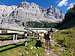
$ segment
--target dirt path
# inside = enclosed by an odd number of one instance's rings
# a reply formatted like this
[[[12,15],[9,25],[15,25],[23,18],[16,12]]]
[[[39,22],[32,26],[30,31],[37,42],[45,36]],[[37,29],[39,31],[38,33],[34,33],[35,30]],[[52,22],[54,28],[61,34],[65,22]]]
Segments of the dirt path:
[[[59,56],[56,54],[51,50],[45,49],[45,56]]]
[[[50,48],[46,47],[45,50],[45,56],[59,56],[53,52]]]

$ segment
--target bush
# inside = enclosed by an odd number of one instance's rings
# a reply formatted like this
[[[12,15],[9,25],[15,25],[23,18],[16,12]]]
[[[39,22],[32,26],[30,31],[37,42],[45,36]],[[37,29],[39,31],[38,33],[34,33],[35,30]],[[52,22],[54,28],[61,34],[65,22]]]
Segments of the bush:
[[[36,45],[35,43],[36,48],[41,47],[42,47],[42,42],[39,40],[37,40]]]

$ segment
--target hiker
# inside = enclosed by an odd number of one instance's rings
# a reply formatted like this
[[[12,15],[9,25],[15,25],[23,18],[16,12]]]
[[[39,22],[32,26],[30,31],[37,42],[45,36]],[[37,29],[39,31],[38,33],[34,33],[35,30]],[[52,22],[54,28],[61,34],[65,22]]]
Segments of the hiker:
[[[37,35],[36,33],[37,37],[37,39],[41,39],[39,37],[39,33],[37,31]]]
[[[24,32],[24,38],[27,39],[28,35],[28,33],[26,32]]]
[[[50,36],[53,37],[53,29],[51,27],[50,32]]]
[[[44,34],[45,44],[46,48],[49,48],[50,44],[50,40],[49,35],[50,37],[50,31],[47,31],[49,32]]]
[[[26,40],[28,37],[28,33],[26,32],[24,32],[24,39]],[[26,47],[27,45],[27,41],[24,41],[25,45]]]

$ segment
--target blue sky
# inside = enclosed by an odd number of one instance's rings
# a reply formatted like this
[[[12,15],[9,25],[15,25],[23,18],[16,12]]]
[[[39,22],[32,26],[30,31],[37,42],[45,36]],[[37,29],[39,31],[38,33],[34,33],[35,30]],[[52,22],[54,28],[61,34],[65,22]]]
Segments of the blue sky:
[[[56,7],[57,7],[65,13],[66,12],[68,8],[72,7],[72,6],[75,2],[75,0],[26,0],[31,3],[32,2],[34,2],[41,6],[45,8],[47,8],[51,5],[55,6]],[[17,5],[21,3],[23,1],[21,0],[0,0],[0,5]]]

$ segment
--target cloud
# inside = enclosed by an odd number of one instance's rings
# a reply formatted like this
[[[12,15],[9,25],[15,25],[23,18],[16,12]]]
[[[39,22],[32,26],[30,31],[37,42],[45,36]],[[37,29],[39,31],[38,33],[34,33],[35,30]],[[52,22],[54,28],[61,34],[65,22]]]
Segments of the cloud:
[[[68,0],[64,0],[60,1],[58,5],[57,4],[58,7],[67,6],[68,2]]]
[[[75,3],[70,3],[67,9],[67,10],[71,8],[73,8],[73,7]]]

